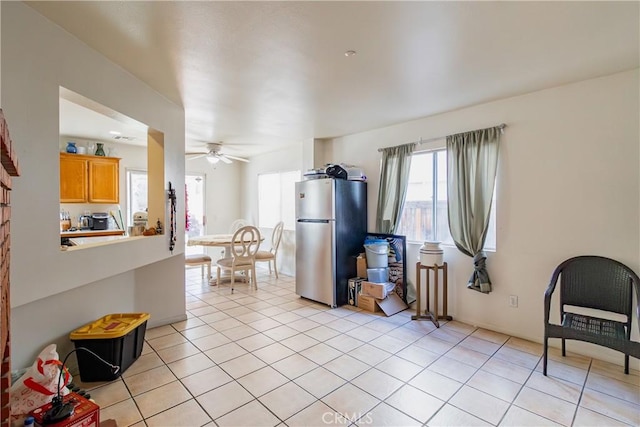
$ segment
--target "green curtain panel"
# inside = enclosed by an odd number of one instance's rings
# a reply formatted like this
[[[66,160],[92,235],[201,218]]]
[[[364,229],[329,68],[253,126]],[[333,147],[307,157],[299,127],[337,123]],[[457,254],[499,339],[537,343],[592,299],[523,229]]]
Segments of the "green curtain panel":
[[[473,257],[474,271],[469,280],[468,287],[483,293],[490,293],[491,283],[486,266],[486,256],[482,250],[484,245],[487,232],[495,182],[499,149],[499,143],[502,127],[496,127],[447,136],[448,214],[450,232],[457,248],[466,255]]]
[[[398,224],[404,203],[407,189],[412,155],[416,147],[416,143],[412,143],[399,146],[386,148],[382,149],[382,159],[376,221],[376,229],[377,233],[395,234]]]

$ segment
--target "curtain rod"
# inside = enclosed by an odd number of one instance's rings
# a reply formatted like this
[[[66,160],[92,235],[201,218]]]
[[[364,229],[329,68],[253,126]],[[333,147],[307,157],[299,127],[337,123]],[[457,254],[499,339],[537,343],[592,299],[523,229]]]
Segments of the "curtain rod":
[[[412,144],[421,144],[430,142],[438,140],[444,139],[448,136],[442,136],[438,137],[434,137],[426,139],[424,139],[420,138],[420,140],[411,142],[404,144],[399,145],[399,146]],[[504,123],[501,124],[496,126],[494,126],[502,130],[508,126]],[[378,152],[380,152],[387,148],[394,148],[392,147],[383,147],[385,148],[380,148],[379,147]],[[459,132],[462,133],[466,133],[464,132]],[[477,129],[480,130],[482,129]]]

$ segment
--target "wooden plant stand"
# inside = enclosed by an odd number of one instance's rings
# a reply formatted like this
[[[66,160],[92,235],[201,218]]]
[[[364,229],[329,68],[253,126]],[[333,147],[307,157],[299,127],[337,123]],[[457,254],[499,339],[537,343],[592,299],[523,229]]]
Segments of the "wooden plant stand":
[[[447,314],[447,300],[448,296],[447,281],[447,263],[445,262],[441,265],[435,265],[431,266],[423,265],[417,261],[416,268],[416,315],[412,315],[412,320],[431,320],[438,329],[439,325],[438,319],[452,320],[453,318]],[[421,308],[421,271],[426,269],[426,308],[423,315]],[[438,297],[439,275],[439,270],[442,270],[443,280],[443,314],[438,316]],[[434,309],[430,312],[430,272],[434,271]]]

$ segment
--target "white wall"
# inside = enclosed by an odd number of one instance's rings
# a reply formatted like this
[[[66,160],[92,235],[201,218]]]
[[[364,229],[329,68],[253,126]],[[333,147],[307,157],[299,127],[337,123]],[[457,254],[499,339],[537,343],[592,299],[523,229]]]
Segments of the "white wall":
[[[329,160],[361,164],[369,178],[369,228],[374,229],[379,175],[379,148],[496,125],[503,122],[508,125],[502,138],[497,185],[497,252],[488,254],[488,267],[493,283],[493,292],[487,295],[466,289],[466,282],[472,270],[472,260],[451,247],[445,249],[445,259],[449,265],[449,312],[458,320],[540,342],[543,335],[543,296],[553,269],[563,260],[576,255],[587,254],[607,256],[621,261],[636,271],[640,271],[639,146],[639,74],[637,69],[630,71],[497,101],[393,126],[336,139],[326,148]],[[603,357],[605,351],[600,347],[584,345],[583,351]],[[508,308],[509,295],[519,296],[519,308]],[[411,245],[410,260],[417,260],[417,245]],[[613,360],[620,364],[620,355],[613,353]],[[638,328],[634,324],[633,330],[637,340]],[[415,277],[413,262],[410,277]],[[571,349],[581,348],[577,342]]]
[[[227,234],[232,222],[241,217],[242,189],[242,163],[235,161],[230,164],[219,163],[212,166],[204,157],[186,161],[186,174],[201,174],[205,176],[205,201],[206,223],[204,234]],[[201,251],[210,254],[214,260],[221,257],[223,250],[219,247],[200,247]]]
[[[230,164],[225,164],[221,162],[213,166],[204,158],[187,161],[187,171],[191,172],[204,173],[206,178],[206,211],[207,217],[206,234],[214,234],[227,233],[232,222],[241,217],[241,213],[242,163],[235,161]]]
[[[241,216],[249,220],[254,224],[258,224],[258,175],[264,173],[283,172],[297,170],[304,172],[303,165],[303,150],[310,150],[308,143],[300,143],[300,145],[250,158],[251,162],[242,166],[243,181],[243,192]],[[278,253],[278,271],[288,275],[295,275],[295,232],[291,230],[284,230]],[[270,240],[273,228],[261,228],[261,233],[265,236],[264,249],[268,250],[270,246]]]
[[[11,292],[12,302],[12,357],[14,369],[30,364],[40,349],[50,342],[68,345],[64,337],[74,328],[105,314],[127,311],[147,311],[151,313],[150,326],[185,318],[184,277],[180,268],[178,275],[167,276],[168,267],[183,264],[184,222],[177,220],[177,244],[173,254],[168,251],[169,234],[83,250],[62,253],[59,248],[59,164],[58,160],[59,114],[59,86],[67,88],[164,133],[164,189],[170,180],[177,190],[178,209],[177,218],[184,218],[184,143],[184,111],[135,78],[53,24],[21,2],[2,2],[2,105],[10,126],[22,172],[21,178],[15,178],[12,200]],[[157,304],[154,295],[163,295],[164,301]]]

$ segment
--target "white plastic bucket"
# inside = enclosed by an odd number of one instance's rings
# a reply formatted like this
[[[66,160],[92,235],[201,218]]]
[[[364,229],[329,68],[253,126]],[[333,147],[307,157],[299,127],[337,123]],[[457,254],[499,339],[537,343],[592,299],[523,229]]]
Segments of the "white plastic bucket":
[[[388,267],[388,258],[389,246],[388,242],[381,243],[377,243],[367,244],[364,245],[366,254],[367,262],[367,268],[384,268]]]

